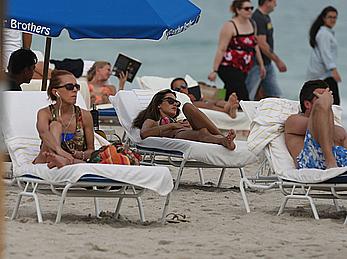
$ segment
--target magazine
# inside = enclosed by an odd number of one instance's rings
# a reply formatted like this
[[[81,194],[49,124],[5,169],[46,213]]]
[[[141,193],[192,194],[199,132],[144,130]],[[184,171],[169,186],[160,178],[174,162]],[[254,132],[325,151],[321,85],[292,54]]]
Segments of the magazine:
[[[124,74],[127,70],[128,73],[128,76],[127,81],[132,82],[133,82],[134,79],[141,65],[141,62],[133,58],[127,56],[121,53],[120,52],[117,58],[112,71],[115,76],[119,77],[119,75],[123,70]]]

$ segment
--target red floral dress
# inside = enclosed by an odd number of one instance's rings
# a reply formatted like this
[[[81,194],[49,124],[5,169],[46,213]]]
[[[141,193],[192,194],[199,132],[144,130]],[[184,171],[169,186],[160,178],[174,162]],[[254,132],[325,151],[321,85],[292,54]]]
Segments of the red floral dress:
[[[235,27],[237,35],[231,38],[230,42],[226,51],[224,54],[223,59],[221,63],[222,66],[231,66],[242,71],[242,72],[247,73],[252,67],[254,63],[255,49],[257,43],[254,31],[249,34],[239,34],[235,22],[231,21]],[[253,26],[253,21],[252,24]]]

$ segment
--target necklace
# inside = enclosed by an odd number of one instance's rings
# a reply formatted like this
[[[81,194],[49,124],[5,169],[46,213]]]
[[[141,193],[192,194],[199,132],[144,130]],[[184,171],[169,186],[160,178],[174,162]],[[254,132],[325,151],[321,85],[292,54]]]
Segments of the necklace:
[[[66,131],[71,124],[72,121],[75,116],[74,109],[73,105],[72,108],[72,113],[71,118],[70,118],[68,123],[66,124],[64,124],[64,122],[62,118],[61,113],[60,114],[61,118],[61,122],[64,130],[62,131]]]

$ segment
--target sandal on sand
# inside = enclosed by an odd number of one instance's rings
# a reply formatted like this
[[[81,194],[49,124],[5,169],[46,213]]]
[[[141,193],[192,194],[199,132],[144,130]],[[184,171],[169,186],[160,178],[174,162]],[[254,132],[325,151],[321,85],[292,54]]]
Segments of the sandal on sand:
[[[186,220],[186,215],[182,214],[174,213],[170,213],[166,215],[166,222],[171,223],[189,222],[190,222],[187,218]]]

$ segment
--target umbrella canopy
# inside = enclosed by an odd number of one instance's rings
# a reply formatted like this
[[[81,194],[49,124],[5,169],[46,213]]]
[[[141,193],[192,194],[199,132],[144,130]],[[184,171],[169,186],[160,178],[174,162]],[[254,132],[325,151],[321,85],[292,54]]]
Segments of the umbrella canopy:
[[[152,39],[157,40],[161,38],[165,32],[167,37],[180,33],[187,29],[198,21],[201,10],[196,6],[187,0],[103,0],[99,1],[91,0],[61,0],[57,1],[37,0],[24,1],[22,0],[8,0],[5,15],[5,27],[7,28],[19,30],[48,37],[58,37],[63,29],[68,30],[69,34],[72,39],[90,38],[123,38]]]

